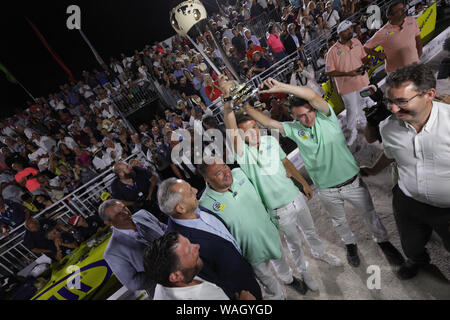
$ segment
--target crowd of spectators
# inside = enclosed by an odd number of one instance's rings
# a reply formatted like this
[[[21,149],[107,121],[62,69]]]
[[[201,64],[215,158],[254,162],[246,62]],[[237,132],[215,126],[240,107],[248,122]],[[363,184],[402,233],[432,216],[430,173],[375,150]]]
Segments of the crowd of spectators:
[[[28,108],[0,122],[1,171],[0,176],[0,225],[3,236],[7,236],[10,230],[24,223],[27,230],[24,244],[36,254],[47,253],[57,261],[104,225],[95,215],[86,219],[80,216],[72,217],[68,227],[45,218],[37,220],[31,217],[48,208],[107,169],[112,168],[117,177],[111,188],[112,198],[117,199],[133,213],[143,209],[152,213],[162,224],[168,221],[157,204],[156,196],[160,182],[173,177],[184,180],[197,190],[202,191],[207,185],[190,158],[177,162],[172,156],[177,147],[186,137],[174,138],[176,129],[188,129],[191,138],[213,128],[225,133],[224,125],[219,123],[209,106],[220,100],[223,93],[218,81],[219,76],[187,39],[175,35],[171,44],[155,42],[153,46],[146,45],[140,53],[137,49],[131,57],[122,54],[120,60],[111,57],[109,66],[104,65],[102,71],[82,72],[82,80],[61,85],[58,91],[29,103]],[[321,95],[323,92],[316,77],[316,71],[325,67],[327,51],[338,39],[331,29],[347,17],[365,7],[369,1],[263,1],[239,1],[234,5],[222,4],[220,12],[212,14],[205,32],[196,38],[196,43],[219,67],[225,66],[224,53],[243,82],[257,75],[263,75],[276,62],[297,51],[299,56],[287,81],[294,85],[307,87]],[[152,118],[141,121],[134,133],[121,116],[119,105],[137,90],[150,90],[152,82],[162,87],[177,102]],[[276,93],[261,95],[259,101],[250,102],[256,109],[280,122],[291,120],[288,108],[284,104],[287,95]],[[317,48],[318,58],[313,65],[303,54],[304,47],[323,34],[329,40],[326,47]],[[261,15],[271,19],[263,38],[251,33],[252,26]],[[361,25],[356,25],[352,35],[364,45],[370,36]],[[138,160],[122,162],[135,152],[144,156]],[[78,229],[78,238],[66,231]]]
[[[60,85],[58,91],[29,103],[25,111],[17,110],[16,114],[0,121],[1,195],[7,208],[6,213],[2,213],[1,227],[3,236],[8,236],[8,231],[23,223],[25,219],[46,209],[108,168],[134,153],[142,152],[147,160],[139,166],[156,174],[158,181],[174,176],[187,181],[200,189],[204,185],[195,168],[184,163],[174,163],[170,156],[175,143],[171,142],[171,132],[179,128],[190,129],[193,135],[196,122],[200,124],[196,130],[215,128],[224,130],[208,107],[222,96],[217,80],[218,75],[186,38],[174,36],[171,44],[155,42],[153,46],[147,44],[141,51],[135,50],[131,58],[122,53],[120,59],[110,58],[110,64],[102,66],[103,70],[83,71],[81,80]],[[197,45],[219,66],[225,65],[221,54],[225,54],[243,81],[262,73],[277,61],[296,50],[301,53],[305,44],[323,32],[327,32],[343,18],[357,10],[357,6],[350,6],[345,2],[306,1],[301,5],[296,1],[238,1],[234,5],[222,4],[219,13],[212,14],[205,32],[197,37]],[[163,114],[157,114],[154,119],[147,119],[138,126],[138,133],[133,133],[121,116],[121,105],[137,90],[150,90],[150,82],[159,83],[177,104],[168,106]],[[304,84],[316,90],[321,90],[315,79],[314,68],[304,59],[299,59],[292,71],[291,83]],[[279,120],[285,120],[289,113],[282,104],[283,94],[261,97],[263,103],[257,102],[261,110]],[[271,18],[264,37],[258,37],[251,32],[251,28],[262,16]],[[323,66],[327,48],[322,48],[321,57],[317,62],[318,67]],[[7,213],[16,206],[6,205],[10,202],[19,205],[18,214]],[[358,37],[364,37],[359,27],[354,29]]]

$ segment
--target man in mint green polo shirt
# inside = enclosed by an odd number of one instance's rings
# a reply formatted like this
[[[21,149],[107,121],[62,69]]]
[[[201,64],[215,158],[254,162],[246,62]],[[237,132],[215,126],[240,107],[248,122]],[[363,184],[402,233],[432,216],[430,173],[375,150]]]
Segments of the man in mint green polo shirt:
[[[312,180],[319,190],[319,196],[322,202],[331,218],[336,231],[340,235],[346,246],[348,263],[355,267],[359,266],[360,260],[357,252],[356,239],[349,226],[345,216],[344,201],[349,201],[362,216],[366,224],[371,231],[374,239],[380,246],[388,261],[397,265],[402,259],[401,255],[389,241],[386,230],[375,212],[372,199],[365,184],[359,177],[359,169],[353,156],[347,146],[337,118],[332,107],[316,93],[309,88],[284,84],[270,78],[263,84],[269,89],[260,92],[265,93],[281,93],[294,95],[290,99],[290,112],[294,121],[281,123],[268,117],[254,109],[246,107],[245,111],[254,119],[266,127],[280,130],[281,134],[290,138],[297,143],[306,168]]]
[[[198,166],[198,170],[205,180],[207,186],[200,199],[200,206],[209,210],[223,220],[238,243],[246,260],[252,265],[257,277],[264,285],[270,299],[280,299],[284,296],[281,286],[270,269],[270,260],[276,260],[283,266],[282,270],[284,274],[277,275],[283,282],[290,285],[302,294],[306,294],[307,288],[304,282],[293,277],[289,270],[288,262],[282,251],[280,237],[276,226],[277,220],[267,212],[255,188],[242,170],[238,168],[231,170],[220,158],[205,158],[203,164]]]
[[[229,101],[224,103],[224,116],[226,127],[232,132],[237,132],[240,128],[244,133],[244,137],[238,134],[234,134],[232,146],[238,163],[259,194],[265,207],[278,218],[280,235],[285,238],[297,268],[304,276],[303,279],[311,290],[317,290],[317,284],[310,274],[306,272],[306,264],[301,243],[301,239],[298,232],[299,226],[303,231],[313,251],[318,255],[314,256],[333,265],[343,264],[338,258],[325,252],[324,246],[317,234],[304,196],[287,175],[288,173],[301,183],[308,198],[312,198],[312,190],[306,181],[287,158],[276,139],[271,136],[261,136],[257,123],[249,117],[242,115],[235,116]],[[224,96],[229,95],[229,82],[221,77],[219,81]],[[279,273],[283,273],[283,266],[279,264],[277,260],[272,262]]]

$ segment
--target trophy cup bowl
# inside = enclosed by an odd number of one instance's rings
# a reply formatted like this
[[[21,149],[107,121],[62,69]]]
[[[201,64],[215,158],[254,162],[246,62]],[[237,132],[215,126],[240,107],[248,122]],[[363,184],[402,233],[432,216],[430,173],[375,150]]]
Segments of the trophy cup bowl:
[[[233,109],[238,110],[243,107],[245,103],[255,96],[258,91],[259,90],[254,88],[250,85],[242,84],[239,84],[237,81],[233,81],[233,85],[230,92],[232,97],[233,103]]]

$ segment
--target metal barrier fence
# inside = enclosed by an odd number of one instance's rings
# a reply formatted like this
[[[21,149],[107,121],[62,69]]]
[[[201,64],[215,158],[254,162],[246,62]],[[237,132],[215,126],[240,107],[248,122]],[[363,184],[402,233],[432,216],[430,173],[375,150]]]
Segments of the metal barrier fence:
[[[153,101],[158,100],[158,93],[153,81],[146,81],[139,84],[132,80],[129,88],[122,86],[118,93],[111,95],[110,98],[116,107],[124,117],[126,117],[144,107]]]
[[[39,213],[32,217],[37,218],[44,217],[58,220],[60,222],[67,225],[71,216],[80,215],[87,217],[97,213],[98,208],[102,201],[101,196],[102,192],[107,192],[111,193],[110,186],[116,177],[111,168],[107,170],[65,197]],[[0,274],[5,274],[13,275],[34,261],[38,256],[24,246],[23,239],[26,231],[24,223],[10,231],[10,236],[0,238]],[[146,159],[145,155],[142,152],[131,155],[123,161],[128,161],[134,158],[141,159]]]

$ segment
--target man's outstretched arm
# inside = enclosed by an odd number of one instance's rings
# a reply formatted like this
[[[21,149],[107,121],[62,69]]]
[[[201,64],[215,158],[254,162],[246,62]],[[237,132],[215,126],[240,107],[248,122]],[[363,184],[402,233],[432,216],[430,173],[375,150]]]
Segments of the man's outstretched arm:
[[[237,124],[236,118],[233,110],[231,101],[229,101],[224,103],[224,119],[225,125],[227,130],[231,130],[234,132],[231,136],[233,140],[232,145],[233,151],[237,153],[241,157],[244,149],[238,147],[243,145],[244,142],[238,131],[239,130]],[[223,93],[223,97],[226,98],[230,96],[231,92],[232,82],[228,80],[227,76],[221,75],[219,78],[219,83],[220,89]]]
[[[282,83],[272,78],[269,78],[262,84],[269,89],[259,91],[262,93],[266,93],[270,94],[277,93],[290,94],[308,101],[311,106],[318,111],[328,116],[330,115],[329,105],[321,96],[311,89],[306,87],[298,86],[287,84]]]

